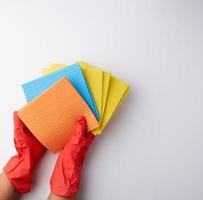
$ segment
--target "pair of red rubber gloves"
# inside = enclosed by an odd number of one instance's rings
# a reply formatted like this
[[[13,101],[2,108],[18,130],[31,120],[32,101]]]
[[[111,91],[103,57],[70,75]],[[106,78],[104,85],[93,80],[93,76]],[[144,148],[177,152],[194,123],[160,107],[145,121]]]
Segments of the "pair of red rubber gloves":
[[[86,121],[84,117],[78,117],[76,120],[76,131],[74,135],[61,152],[57,160],[50,182],[51,192],[56,195],[64,197],[71,197],[75,196],[78,192],[80,188],[80,183],[81,171],[87,151],[92,142],[95,137],[92,133],[87,133]],[[20,119],[17,115],[17,112],[14,112],[14,141],[17,154],[9,160],[5,167],[4,166],[4,171],[8,178],[10,182],[18,193],[26,193],[30,191],[32,187],[32,173],[41,157],[45,151],[45,147],[35,138],[29,130]]]

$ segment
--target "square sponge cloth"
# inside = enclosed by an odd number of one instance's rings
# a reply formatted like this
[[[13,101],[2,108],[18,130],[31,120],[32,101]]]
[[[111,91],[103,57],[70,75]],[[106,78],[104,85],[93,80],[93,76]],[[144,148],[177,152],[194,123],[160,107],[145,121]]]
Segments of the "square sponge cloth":
[[[27,101],[28,102],[32,101],[34,99],[63,77],[67,77],[68,79],[72,84],[81,96],[86,102],[90,108],[93,112],[97,119],[99,119],[99,115],[96,111],[95,109],[96,105],[93,99],[85,79],[82,71],[79,64],[74,64],[70,66],[69,66],[47,75],[34,80],[28,82],[22,85]]]
[[[18,111],[18,115],[28,128],[33,134],[46,148],[52,152],[55,152],[63,148],[64,146],[76,130],[75,121],[78,116],[83,116],[86,118],[88,131],[91,131],[100,126],[91,110],[86,103],[67,78],[64,77],[57,82],[51,87],[25,106]]]

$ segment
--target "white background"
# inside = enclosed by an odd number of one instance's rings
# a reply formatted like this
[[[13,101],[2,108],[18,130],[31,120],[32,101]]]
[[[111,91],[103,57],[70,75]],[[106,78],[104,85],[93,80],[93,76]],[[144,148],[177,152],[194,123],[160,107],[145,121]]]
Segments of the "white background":
[[[92,0],[35,0],[31,1],[21,0],[6,1],[0,0],[0,7],[0,147],[0,167],[2,168],[10,157],[15,154],[12,131],[13,129],[12,112],[23,106],[26,102],[21,87],[22,83],[40,76],[41,67],[49,66],[53,62],[70,64],[81,59],[98,66],[100,66],[129,83],[132,88],[129,95],[102,135],[93,144],[86,160],[82,178],[81,190],[79,199],[86,200],[203,200],[203,105],[203,2],[199,0],[162,0],[158,1],[134,0],[104,0],[100,1]],[[55,163],[56,155],[46,153],[35,174],[33,190],[22,199],[29,200],[44,200],[49,194],[49,180]]]

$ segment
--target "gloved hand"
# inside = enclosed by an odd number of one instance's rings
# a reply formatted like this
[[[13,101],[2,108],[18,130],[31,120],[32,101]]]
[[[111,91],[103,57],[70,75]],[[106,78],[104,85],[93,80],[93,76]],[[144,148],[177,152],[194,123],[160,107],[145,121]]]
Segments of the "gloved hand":
[[[31,189],[32,185],[32,180],[31,178],[33,170],[41,157],[45,150],[45,148],[32,134],[17,115],[17,112],[14,112],[13,116],[14,122],[14,140],[15,146],[17,153],[17,155],[16,155],[10,159],[4,168],[4,171],[8,178],[10,182],[14,187],[17,192],[21,193],[25,193],[29,191]]]
[[[92,133],[87,133],[86,121],[84,117],[79,117],[76,121],[76,131],[69,142],[66,145],[60,154],[57,161],[50,181],[51,191],[54,194],[58,196],[65,197],[71,197],[75,196],[78,192],[80,188],[80,181],[81,171],[87,151],[92,142],[95,137]]]

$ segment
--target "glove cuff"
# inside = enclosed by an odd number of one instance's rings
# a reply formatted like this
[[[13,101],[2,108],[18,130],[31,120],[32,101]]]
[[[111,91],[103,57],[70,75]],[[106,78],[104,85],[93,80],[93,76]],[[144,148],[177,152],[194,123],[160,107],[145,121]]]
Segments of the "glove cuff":
[[[28,166],[28,168],[24,166],[24,162],[23,159],[22,159],[17,156],[13,156],[8,162],[3,169],[3,170],[10,182],[14,188],[18,193],[26,193],[30,191],[32,187],[31,172],[30,168]]]

